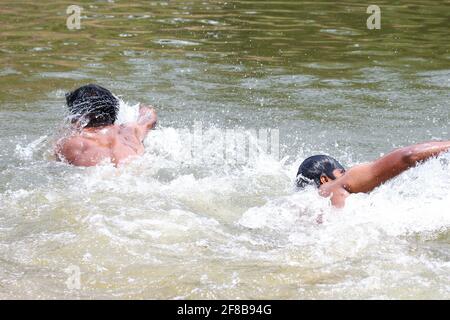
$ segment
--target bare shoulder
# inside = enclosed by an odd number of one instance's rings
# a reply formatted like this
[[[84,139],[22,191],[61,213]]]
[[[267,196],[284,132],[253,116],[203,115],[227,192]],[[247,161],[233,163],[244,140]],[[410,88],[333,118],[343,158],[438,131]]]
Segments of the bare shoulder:
[[[141,106],[140,111],[139,117],[136,122],[133,122],[121,125],[119,133],[121,137],[130,138],[135,138],[141,143],[145,138],[150,130],[154,128],[156,124],[157,120],[156,112],[153,108]]]
[[[80,136],[73,136],[69,137],[63,138],[58,141],[58,146],[61,150],[74,149],[82,149],[85,147],[86,143],[86,139]]]
[[[80,136],[72,136],[66,137],[61,139],[57,142],[55,151],[57,156],[60,160],[63,158],[69,161],[69,162],[83,152],[87,147],[88,141],[87,143],[86,139]]]
[[[358,165],[351,168],[340,178],[336,180],[337,184],[347,191],[351,193],[367,192],[372,190],[376,183],[376,179],[373,168],[373,163],[366,163]]]
[[[329,197],[333,206],[340,208],[344,207],[346,199],[351,193],[367,192],[369,190],[373,188],[374,180],[371,163],[365,163],[353,167],[346,171],[344,175],[328,183],[321,186],[319,192],[322,197]]]

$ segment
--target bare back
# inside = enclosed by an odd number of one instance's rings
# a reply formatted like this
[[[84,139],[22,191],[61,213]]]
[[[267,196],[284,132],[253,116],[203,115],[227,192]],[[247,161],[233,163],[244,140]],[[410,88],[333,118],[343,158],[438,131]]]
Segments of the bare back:
[[[64,160],[73,165],[78,166],[94,166],[106,161],[110,161],[116,166],[127,162],[144,153],[144,148],[143,141],[149,130],[155,126],[156,122],[156,114],[152,108],[141,107],[140,116],[139,120],[135,123],[120,125],[113,125],[95,128],[85,128],[78,132],[74,132],[68,137],[63,138],[58,141],[56,148],[56,154],[59,160]]]

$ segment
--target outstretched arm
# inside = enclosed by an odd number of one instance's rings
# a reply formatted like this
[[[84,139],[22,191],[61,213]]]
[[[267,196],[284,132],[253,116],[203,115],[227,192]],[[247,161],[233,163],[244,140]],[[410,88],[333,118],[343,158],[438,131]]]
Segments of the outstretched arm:
[[[139,140],[143,141],[149,131],[155,127],[157,122],[157,115],[155,109],[153,108],[154,107],[141,105],[140,108],[139,113],[139,117],[136,124],[136,134]]]
[[[419,163],[442,153],[450,150],[450,141],[445,141],[441,142],[432,142],[424,143],[402,148],[395,150],[375,161],[371,163],[365,164],[351,168],[341,179],[342,187],[350,193],[369,192],[380,185],[410,168],[415,166]]]

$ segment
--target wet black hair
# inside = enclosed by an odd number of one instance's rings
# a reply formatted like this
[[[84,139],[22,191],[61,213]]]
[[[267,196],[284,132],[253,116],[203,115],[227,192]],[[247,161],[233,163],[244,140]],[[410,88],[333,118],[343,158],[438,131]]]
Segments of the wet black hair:
[[[88,84],[77,89],[72,92],[66,94],[66,100],[70,113],[77,119],[82,118],[87,121],[86,127],[94,127],[112,125],[116,121],[119,108],[119,101],[110,91],[98,85],[92,84]]]
[[[322,155],[316,155],[305,159],[300,166],[297,175],[297,187],[302,188],[306,187],[308,185],[315,184],[318,188],[321,185],[320,178],[323,174],[330,178],[334,180],[336,178],[333,172],[334,170],[339,169],[345,171],[344,167],[336,160],[330,156]]]

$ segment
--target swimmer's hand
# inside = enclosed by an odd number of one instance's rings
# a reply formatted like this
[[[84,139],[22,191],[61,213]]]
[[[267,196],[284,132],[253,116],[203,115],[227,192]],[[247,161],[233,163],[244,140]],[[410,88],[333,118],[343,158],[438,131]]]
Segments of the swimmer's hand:
[[[156,126],[157,120],[157,115],[155,109],[151,106],[140,105],[139,116],[136,125],[136,130],[139,141],[143,141],[148,132]]]

